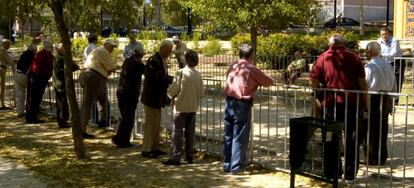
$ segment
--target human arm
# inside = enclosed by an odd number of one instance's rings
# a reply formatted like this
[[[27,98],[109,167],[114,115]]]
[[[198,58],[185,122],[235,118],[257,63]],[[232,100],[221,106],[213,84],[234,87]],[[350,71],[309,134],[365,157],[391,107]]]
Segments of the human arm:
[[[170,98],[174,98],[175,97],[179,94],[181,85],[182,77],[182,73],[179,69],[176,73],[176,74],[173,80],[168,89],[168,91],[167,93]]]
[[[273,79],[257,68],[255,67],[253,67],[251,71],[252,74],[257,83],[261,86],[268,87],[272,85],[273,85]]]

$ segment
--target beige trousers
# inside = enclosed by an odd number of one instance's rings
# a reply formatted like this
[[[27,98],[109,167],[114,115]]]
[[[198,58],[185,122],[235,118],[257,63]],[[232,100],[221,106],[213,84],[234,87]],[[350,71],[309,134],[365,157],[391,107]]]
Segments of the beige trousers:
[[[6,106],[5,105],[5,98],[6,82],[6,73],[7,69],[4,69],[0,68],[0,107]]]
[[[143,105],[144,107],[145,117],[144,130],[143,147],[142,151],[151,151],[159,149],[160,133],[161,109],[153,108]]]

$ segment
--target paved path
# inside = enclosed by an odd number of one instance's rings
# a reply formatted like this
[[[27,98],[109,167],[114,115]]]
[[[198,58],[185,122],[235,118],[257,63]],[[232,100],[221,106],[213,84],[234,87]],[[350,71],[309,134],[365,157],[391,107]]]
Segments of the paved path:
[[[47,186],[48,185],[37,178],[34,177],[32,173],[28,171],[28,170],[25,166],[18,164],[15,163],[10,160],[0,157],[0,187],[3,188],[23,188],[27,187],[34,188],[46,188]]]

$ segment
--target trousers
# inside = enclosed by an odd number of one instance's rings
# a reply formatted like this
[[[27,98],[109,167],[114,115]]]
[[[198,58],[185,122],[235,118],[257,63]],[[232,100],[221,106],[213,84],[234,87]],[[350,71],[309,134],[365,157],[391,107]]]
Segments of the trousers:
[[[194,112],[192,113],[176,113],[175,116],[172,127],[172,150],[171,159],[176,161],[180,161],[183,142],[183,134],[184,132],[185,144],[185,155],[187,160],[192,159],[194,154],[194,146],[195,124],[195,117],[196,113]]]
[[[28,82],[27,79],[27,75],[19,72],[16,72],[14,75],[14,79],[15,83],[14,84],[16,103],[16,110],[17,114],[23,114],[25,111],[26,91],[27,85]]]

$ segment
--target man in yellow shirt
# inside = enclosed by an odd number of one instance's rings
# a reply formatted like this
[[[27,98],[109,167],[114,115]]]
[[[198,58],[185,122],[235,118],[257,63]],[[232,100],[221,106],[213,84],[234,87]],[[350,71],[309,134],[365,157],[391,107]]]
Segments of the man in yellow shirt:
[[[83,101],[81,109],[81,124],[84,138],[94,138],[95,136],[87,133],[87,125],[90,118],[91,108],[92,103],[98,100],[100,104],[104,107],[108,105],[106,97],[105,92],[106,81],[111,72],[114,72],[117,68],[116,62],[112,59],[111,54],[118,45],[112,39],[108,39],[104,41],[104,47],[99,47],[92,51],[88,57],[85,63],[85,71],[80,75],[79,80],[80,84],[83,89]],[[106,117],[108,112],[108,108],[103,108],[100,117]]]

